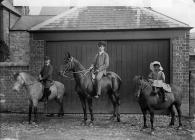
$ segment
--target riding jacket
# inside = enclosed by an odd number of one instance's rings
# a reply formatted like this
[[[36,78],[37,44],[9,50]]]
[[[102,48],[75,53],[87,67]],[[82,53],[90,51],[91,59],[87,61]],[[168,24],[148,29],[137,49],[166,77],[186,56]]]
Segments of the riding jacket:
[[[43,83],[45,84],[46,88],[49,88],[51,83],[53,80],[52,79],[53,67],[50,63],[49,65],[44,65],[40,73],[40,74],[42,78]]]
[[[108,68],[109,64],[109,55],[105,52],[100,53],[102,54],[98,53],[97,53],[94,60],[93,65],[95,69],[95,70],[99,70],[99,72],[103,72],[106,73],[106,69]]]

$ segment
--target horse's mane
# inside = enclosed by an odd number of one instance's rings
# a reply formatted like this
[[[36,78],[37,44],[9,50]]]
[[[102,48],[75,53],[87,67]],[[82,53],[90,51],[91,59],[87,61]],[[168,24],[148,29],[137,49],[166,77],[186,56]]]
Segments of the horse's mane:
[[[84,69],[86,68],[75,58],[73,58],[76,65],[75,65],[77,69],[85,70]]]
[[[147,79],[145,79],[141,76],[135,76],[133,79],[134,82],[137,83],[138,83],[139,79],[140,80],[145,84],[148,86],[152,86],[151,85]]]

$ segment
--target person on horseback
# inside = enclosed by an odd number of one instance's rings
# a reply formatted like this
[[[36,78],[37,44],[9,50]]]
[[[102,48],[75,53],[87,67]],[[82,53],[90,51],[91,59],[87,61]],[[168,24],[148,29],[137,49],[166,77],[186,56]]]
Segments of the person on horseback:
[[[44,87],[43,98],[42,96],[41,100],[46,101],[48,101],[48,98],[51,93],[50,89],[49,89],[53,81],[52,79],[53,67],[50,62],[51,62],[50,58],[46,56],[45,58],[45,62],[43,68],[41,70],[39,77],[40,81],[43,83]]]
[[[150,73],[148,77],[150,82],[152,83],[153,93],[159,93],[157,94],[162,95],[163,102],[165,102],[167,100],[165,94],[165,92],[171,92],[171,89],[169,85],[165,83],[165,75],[163,71],[163,69],[160,63],[161,62],[155,61],[150,64],[150,68],[152,72]],[[157,88],[160,90],[156,91],[156,89]]]
[[[106,75],[106,70],[109,66],[109,57],[108,53],[105,52],[106,42],[104,41],[100,41],[97,46],[99,47],[99,51],[96,55],[94,60],[93,63],[89,69],[92,70],[92,69],[94,70],[95,78],[95,82],[97,95],[93,97],[98,98],[99,98],[99,97],[101,94],[101,82],[100,84],[101,78],[104,76],[102,75]]]

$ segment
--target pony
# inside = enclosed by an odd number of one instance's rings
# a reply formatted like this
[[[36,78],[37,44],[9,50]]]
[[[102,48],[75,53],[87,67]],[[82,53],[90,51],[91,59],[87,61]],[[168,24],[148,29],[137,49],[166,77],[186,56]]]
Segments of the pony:
[[[34,111],[34,122],[37,122],[37,108],[38,102],[40,102],[41,97],[42,99],[44,87],[41,82],[39,82],[36,78],[29,74],[25,72],[21,72],[19,73],[15,73],[14,76],[15,81],[13,87],[13,91],[19,92],[22,87],[25,87],[29,95],[28,97],[29,103],[29,112],[28,117],[29,125],[31,122],[31,118],[32,108]],[[54,84],[50,87],[51,93],[48,98],[48,100],[50,100],[55,99],[55,100],[59,105],[60,107],[58,115],[59,117],[64,115],[63,104],[63,98],[65,94],[65,85],[57,81],[54,81]],[[45,102],[44,105],[47,106],[47,102]]]
[[[181,108],[182,97],[181,90],[180,88],[176,86],[172,86],[172,92],[170,93],[166,93],[167,99],[167,101],[163,102],[162,103],[162,98],[157,94],[152,94],[152,87],[150,83],[141,76],[135,76],[133,80],[135,84],[135,88],[136,90],[135,94],[138,100],[143,116],[144,124],[143,129],[147,128],[146,120],[146,116],[147,112],[148,111],[150,115],[151,129],[153,132],[154,128],[153,124],[154,118],[154,113],[155,111],[159,111],[168,110],[171,114],[171,121],[169,124],[169,126],[173,126],[174,125],[175,117],[175,112],[173,107],[174,105],[176,109],[178,114],[179,122],[179,129],[182,125],[181,120],[181,111],[180,106]]]
[[[86,107],[86,101],[88,104],[88,108],[90,113],[91,119],[89,123],[89,125],[93,125],[94,118],[93,113],[92,102],[92,98],[96,95],[96,91],[94,87],[94,83],[92,77],[92,72],[84,67],[78,60],[71,56],[69,52],[65,54],[64,63],[64,64],[60,72],[61,76],[65,76],[65,73],[69,72],[73,74],[74,79],[76,83],[75,89],[80,99],[84,115],[84,119],[82,122],[82,124],[86,125],[87,118]],[[114,120],[116,116],[118,122],[120,122],[120,115],[119,111],[120,99],[120,95],[119,91],[122,83],[121,79],[116,73],[112,72],[107,72],[107,73],[101,80],[101,92],[103,93],[107,93],[112,103],[113,107],[113,115],[110,117]]]

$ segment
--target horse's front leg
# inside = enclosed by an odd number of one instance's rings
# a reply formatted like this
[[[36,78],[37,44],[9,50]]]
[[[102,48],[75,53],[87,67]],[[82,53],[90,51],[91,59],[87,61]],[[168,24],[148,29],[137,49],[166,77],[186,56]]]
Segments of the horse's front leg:
[[[87,118],[86,105],[86,101],[84,96],[80,93],[78,94],[80,99],[83,110],[84,115],[84,119],[82,123],[82,125],[86,125]]]
[[[154,112],[150,111],[150,117],[151,127],[151,131],[155,130],[154,129],[153,123],[154,121]]]
[[[146,118],[147,110],[142,108],[141,111],[142,109],[143,116],[144,124],[142,129],[148,128],[146,121]]]
[[[31,120],[32,108],[33,104],[32,106],[32,102],[33,101],[29,100],[29,111],[28,118],[29,124],[31,124]]]
[[[89,98],[87,99],[88,103],[89,111],[91,116],[91,120],[89,124],[90,126],[93,125],[94,118],[93,113],[93,109],[92,98]]]
[[[170,126],[174,125],[175,117],[175,112],[172,105],[171,106],[169,109],[169,110],[171,113],[171,121],[169,125]]]

